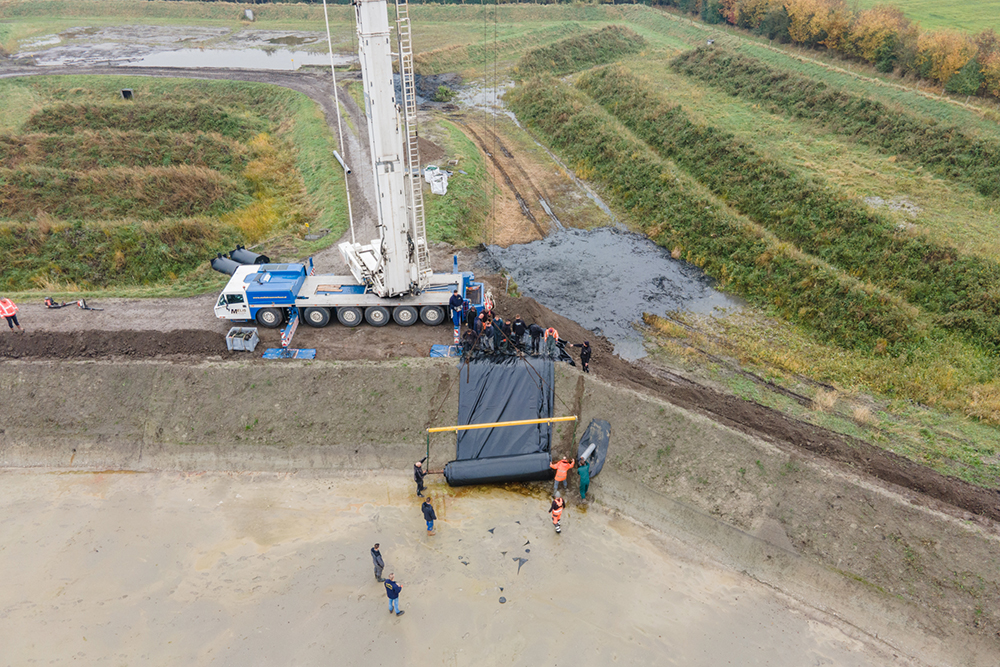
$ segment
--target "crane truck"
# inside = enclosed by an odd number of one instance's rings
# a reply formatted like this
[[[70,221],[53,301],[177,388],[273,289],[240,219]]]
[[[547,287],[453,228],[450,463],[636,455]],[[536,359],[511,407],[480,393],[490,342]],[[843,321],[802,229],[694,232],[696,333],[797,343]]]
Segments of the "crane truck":
[[[214,309],[217,318],[238,321],[255,321],[265,328],[277,328],[286,322],[291,333],[299,319],[311,327],[325,327],[335,317],[343,326],[354,327],[364,321],[373,326],[385,326],[390,320],[407,327],[419,320],[430,326],[445,321],[450,297],[456,290],[470,307],[480,310],[483,305],[483,287],[470,272],[458,272],[455,259],[452,273],[434,274],[429,265],[420,169],[417,148],[416,95],[407,0],[396,0],[396,40],[402,102],[398,103],[393,73],[392,37],[386,0],[353,0],[376,201],[378,238],[365,245],[346,241],[337,246],[352,275],[314,275],[311,259],[306,263],[240,265],[234,270]]]

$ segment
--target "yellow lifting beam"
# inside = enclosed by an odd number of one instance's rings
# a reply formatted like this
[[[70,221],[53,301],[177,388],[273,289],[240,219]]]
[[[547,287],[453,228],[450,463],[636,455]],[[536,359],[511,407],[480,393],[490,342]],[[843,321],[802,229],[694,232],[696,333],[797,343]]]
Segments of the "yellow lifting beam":
[[[487,428],[537,424],[557,422],[574,421],[579,418],[576,416],[563,417],[514,421],[479,424],[461,425],[443,427],[427,428],[427,434],[434,433]]]

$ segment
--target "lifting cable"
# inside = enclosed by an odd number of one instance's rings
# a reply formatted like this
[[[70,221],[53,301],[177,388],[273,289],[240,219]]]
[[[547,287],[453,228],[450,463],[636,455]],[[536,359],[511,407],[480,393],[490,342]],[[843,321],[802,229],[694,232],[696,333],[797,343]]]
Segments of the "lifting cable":
[[[326,0],[323,0],[324,14],[328,43],[328,48],[334,91],[334,96],[339,137],[339,145],[342,152],[343,150],[346,160],[346,151],[342,126],[341,115],[341,106],[339,100],[339,94],[333,56],[332,41]],[[355,233],[348,176],[350,172],[345,162],[341,161],[344,171],[345,188],[347,203],[349,223],[351,235],[351,242],[355,244]]]

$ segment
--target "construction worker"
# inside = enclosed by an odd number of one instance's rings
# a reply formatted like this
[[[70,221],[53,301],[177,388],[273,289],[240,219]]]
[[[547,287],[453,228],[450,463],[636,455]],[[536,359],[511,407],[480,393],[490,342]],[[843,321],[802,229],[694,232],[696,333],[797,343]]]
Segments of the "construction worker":
[[[423,497],[421,492],[425,489],[424,482],[424,478],[427,472],[422,468],[423,464],[427,459],[426,455],[424,458],[419,461],[415,462],[413,471],[417,489],[417,497]]]
[[[434,522],[437,518],[433,507],[429,499],[427,499],[422,504],[421,508],[427,527],[427,535],[435,535],[434,526]]]
[[[394,612],[397,616],[402,615],[404,611],[399,610],[398,604],[398,600],[401,589],[401,585],[397,584],[394,580],[394,573],[389,573],[389,575],[385,578],[384,583],[389,601],[389,609],[390,613]]]
[[[558,357],[557,343],[558,341],[558,332],[554,327],[549,327],[545,332],[546,352],[548,356],[554,359]]]
[[[580,458],[578,468],[577,467],[579,478],[579,488],[581,500],[586,500],[586,494],[589,487],[590,479],[589,461]]]
[[[554,495],[549,512],[551,514],[553,524],[557,533],[561,533],[561,519],[565,505],[565,501],[557,491]]]
[[[451,310],[454,328],[459,329],[462,322],[462,313],[464,305],[464,300],[460,295],[458,290],[455,290],[449,300],[449,306]]]
[[[514,343],[518,349],[523,349],[524,343],[524,337],[528,327],[519,314],[517,314],[512,322],[511,329]]]
[[[491,319],[486,319],[482,332],[479,338],[481,348],[486,351],[493,351],[494,347],[494,329]]]
[[[379,551],[380,544],[376,542],[371,550],[371,554],[373,561],[375,577],[379,582],[383,582],[382,574],[384,566],[384,562]]]
[[[535,355],[539,354],[540,345],[540,341],[545,331],[546,330],[536,323],[532,323],[528,328],[528,332],[531,338],[531,353]]]
[[[580,357],[582,368],[585,373],[589,373],[589,362],[591,358],[592,349],[590,348],[589,341],[585,341],[581,344],[572,344],[573,347],[581,348]]]
[[[555,469],[556,471],[553,490],[554,494],[558,494],[559,483],[562,483],[563,489],[568,488],[567,479],[567,473],[574,466],[574,462],[564,457],[561,460],[555,463],[550,463],[550,468]]]
[[[17,317],[18,307],[9,299],[3,297],[0,301],[0,316],[3,316],[6,320],[11,331],[14,331],[15,325],[18,330],[23,331],[23,329],[19,323]]]
[[[505,323],[498,313],[497,315],[495,315],[492,323],[493,333],[493,342],[494,350],[501,351],[504,339],[503,327]]]

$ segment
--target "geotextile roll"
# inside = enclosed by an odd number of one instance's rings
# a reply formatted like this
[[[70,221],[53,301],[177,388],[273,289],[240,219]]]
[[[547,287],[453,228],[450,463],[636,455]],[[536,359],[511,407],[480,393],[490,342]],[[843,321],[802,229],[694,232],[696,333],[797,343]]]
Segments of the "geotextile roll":
[[[548,451],[523,455],[451,461],[444,467],[444,474],[449,486],[511,482],[537,481],[551,479],[554,473],[550,467],[551,457]]]

